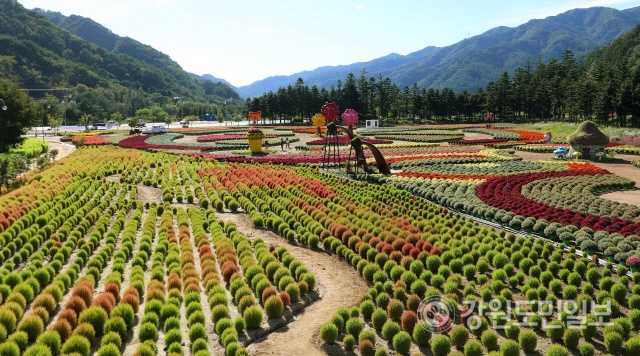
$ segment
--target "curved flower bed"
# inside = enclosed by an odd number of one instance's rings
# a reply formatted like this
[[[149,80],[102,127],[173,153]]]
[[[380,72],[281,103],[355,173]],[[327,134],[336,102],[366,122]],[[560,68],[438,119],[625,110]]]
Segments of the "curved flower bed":
[[[412,133],[408,135],[403,134],[395,135],[375,135],[375,139],[386,140],[400,141],[415,142],[438,143],[444,142],[448,142],[461,139],[464,135],[459,134],[435,135],[415,133]]]
[[[197,139],[198,142],[211,142],[227,140],[235,140],[246,139],[247,135],[245,134],[210,134],[208,135],[198,136]]]
[[[297,154],[279,155],[255,156],[249,156],[229,154],[210,154],[197,154],[196,157],[207,159],[211,159],[228,162],[251,163],[265,163],[290,165],[305,164],[319,164],[323,162],[323,158],[322,155],[301,155]],[[337,158],[338,162],[346,162],[348,159],[348,154],[342,154]]]
[[[334,137],[325,137],[321,139],[310,141],[305,144],[310,145],[324,145],[328,143],[333,144],[337,143],[339,145],[350,145],[351,141],[349,137],[345,135]],[[363,138],[363,141],[373,144],[390,144],[394,142],[390,140],[386,140],[367,138]]]
[[[141,149],[155,149],[178,150],[201,150],[199,151],[210,149],[209,147],[190,145],[164,144],[154,144],[146,142],[148,135],[140,135],[138,136],[131,136],[120,141],[119,146],[124,148]]]
[[[633,181],[611,174],[605,175],[566,177],[543,179],[524,185],[522,189],[523,196],[557,208],[566,208],[584,213],[628,220],[637,220],[640,216],[640,208],[636,206],[600,198],[598,195],[612,191],[633,189],[635,185]]]
[[[506,210],[522,216],[529,216],[553,222],[578,226],[585,226],[595,230],[602,230],[610,232],[618,232],[627,235],[640,233],[640,224],[617,218],[611,218],[582,213],[567,209],[553,207],[528,198],[523,195],[522,187],[537,180],[556,177],[567,177],[585,175],[601,175],[610,174],[605,170],[586,164],[570,164],[569,170],[562,172],[550,172],[534,173],[492,178],[476,187],[476,193],[481,200],[491,206]]]
[[[103,145],[112,144],[112,143],[110,139],[104,136],[99,135],[97,136],[74,136],[71,138],[71,142],[76,145]]]

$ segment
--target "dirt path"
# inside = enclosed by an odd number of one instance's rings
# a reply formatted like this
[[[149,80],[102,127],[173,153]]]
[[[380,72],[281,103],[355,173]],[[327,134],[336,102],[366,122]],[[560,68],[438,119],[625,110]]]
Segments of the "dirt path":
[[[286,327],[269,335],[263,340],[249,346],[248,351],[253,355],[323,355],[327,354],[321,349],[321,341],[319,337],[319,330],[322,324],[328,321],[339,307],[346,307],[356,305],[367,292],[368,286],[358,273],[346,263],[336,257],[323,252],[319,252],[289,244],[284,240],[271,232],[255,229],[246,215],[239,214],[220,213],[216,215],[223,221],[232,221],[238,226],[238,230],[251,239],[259,238],[270,244],[277,245],[283,245],[289,252],[303,263],[316,275],[321,299],[310,306],[291,323]]]
[[[162,193],[161,189],[143,185],[139,184],[137,187],[138,194],[137,199],[145,203],[162,203]]]
[[[47,137],[46,140],[49,147],[49,151],[55,149],[58,151],[58,155],[56,156],[56,160],[60,160],[66,157],[76,150],[76,147],[72,144],[60,142],[61,137],[57,136],[53,137]]]

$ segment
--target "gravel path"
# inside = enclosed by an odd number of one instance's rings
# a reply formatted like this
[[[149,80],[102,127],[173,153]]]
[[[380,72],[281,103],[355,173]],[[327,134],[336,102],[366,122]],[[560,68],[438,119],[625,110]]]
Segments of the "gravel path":
[[[233,221],[241,232],[251,239],[259,238],[270,244],[284,246],[294,256],[307,266],[316,276],[321,299],[311,305],[291,323],[286,327],[268,335],[265,339],[252,344],[248,348],[249,353],[253,355],[326,355],[325,351],[321,347],[322,343],[319,337],[319,330],[322,324],[328,321],[339,307],[352,306],[357,304],[366,293],[368,288],[367,284],[353,268],[335,256],[301,247],[288,244],[285,240],[271,232],[255,229],[246,215],[242,214],[230,214],[224,213],[216,215],[223,221]]]

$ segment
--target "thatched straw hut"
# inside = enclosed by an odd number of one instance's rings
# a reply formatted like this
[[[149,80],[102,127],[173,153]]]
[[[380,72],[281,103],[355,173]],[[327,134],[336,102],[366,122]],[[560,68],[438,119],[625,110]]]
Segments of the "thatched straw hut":
[[[579,152],[584,159],[592,159],[597,158],[603,154],[606,146],[609,142],[609,138],[598,128],[596,124],[591,121],[584,121],[579,126],[575,132],[568,137],[568,141],[574,151]]]

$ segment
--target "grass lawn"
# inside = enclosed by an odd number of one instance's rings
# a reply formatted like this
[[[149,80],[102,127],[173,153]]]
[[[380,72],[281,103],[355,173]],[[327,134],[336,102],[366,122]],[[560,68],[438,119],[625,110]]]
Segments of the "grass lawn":
[[[48,151],[48,143],[40,138],[27,138],[17,147],[11,150],[11,153],[19,153],[24,155],[30,158],[34,158]]]
[[[536,130],[546,132],[550,132],[555,140],[563,140],[577,129],[578,124],[574,123],[560,122],[543,122],[541,123],[517,124],[515,126],[526,129]],[[640,135],[640,129],[612,127],[600,127],[601,130],[611,138],[620,137],[624,135]]]

